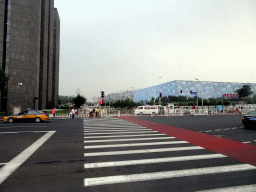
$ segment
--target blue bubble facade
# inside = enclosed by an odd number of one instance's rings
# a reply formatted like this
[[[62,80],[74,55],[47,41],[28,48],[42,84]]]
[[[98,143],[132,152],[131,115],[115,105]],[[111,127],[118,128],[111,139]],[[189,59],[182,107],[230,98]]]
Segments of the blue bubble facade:
[[[251,85],[251,89],[255,94],[256,90],[256,84],[254,83],[247,83],[225,82],[220,82],[198,81],[185,81],[175,80],[177,81],[173,81],[147,88],[135,91],[134,92],[134,101],[136,102],[143,101],[145,100],[150,101],[152,97],[159,97],[159,94],[162,93],[162,97],[169,96],[169,95],[174,96],[181,96],[194,97],[194,95],[191,95],[190,90],[192,90],[192,92],[197,92],[198,97],[202,97],[208,99],[208,98],[212,98],[223,97],[224,94],[235,94],[236,90],[241,88],[243,85],[247,84]],[[182,93],[180,92],[182,89]]]

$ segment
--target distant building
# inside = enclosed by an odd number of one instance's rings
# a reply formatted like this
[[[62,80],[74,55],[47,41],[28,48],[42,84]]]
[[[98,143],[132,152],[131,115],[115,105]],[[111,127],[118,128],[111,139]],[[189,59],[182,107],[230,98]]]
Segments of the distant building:
[[[251,89],[255,94],[256,90],[256,84],[254,83],[244,83],[222,82],[199,81],[192,81],[174,80],[176,81],[172,81],[143,89],[137,90],[133,92],[133,97],[135,102],[143,101],[145,100],[149,101],[154,97],[158,98],[160,93],[162,93],[162,97],[169,96],[169,95],[174,96],[181,96],[194,97],[195,92],[196,93],[198,97],[208,98],[225,97],[230,98],[235,97],[237,96],[235,92],[235,90],[240,89],[243,85],[247,84],[251,84]],[[192,90],[192,94],[190,93]]]
[[[60,33],[60,21],[57,9],[54,6],[54,0],[6,0],[0,2],[0,65],[11,78],[8,83],[7,92],[1,92],[1,111],[11,110],[13,106],[19,106],[23,109],[30,108],[43,109],[47,107],[52,107],[57,105],[58,92],[59,88],[59,55]]]

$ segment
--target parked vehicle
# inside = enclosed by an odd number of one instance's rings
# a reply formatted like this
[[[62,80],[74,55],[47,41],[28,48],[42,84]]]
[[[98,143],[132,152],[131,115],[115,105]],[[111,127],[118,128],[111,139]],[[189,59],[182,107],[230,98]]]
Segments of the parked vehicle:
[[[244,126],[244,128],[252,128],[256,129],[256,111],[252,111],[250,112],[246,115],[244,115],[242,119],[242,123]]]
[[[144,114],[149,115],[155,115],[159,113],[159,110],[157,106],[139,106],[134,110],[134,114],[137,115],[146,115]]]
[[[12,115],[10,116],[4,117],[4,121],[9,123],[13,123],[15,121],[36,121],[34,122],[38,123],[42,121],[48,120],[49,118],[48,114],[45,113],[41,111],[37,110],[25,110],[27,111],[23,111],[17,114]]]

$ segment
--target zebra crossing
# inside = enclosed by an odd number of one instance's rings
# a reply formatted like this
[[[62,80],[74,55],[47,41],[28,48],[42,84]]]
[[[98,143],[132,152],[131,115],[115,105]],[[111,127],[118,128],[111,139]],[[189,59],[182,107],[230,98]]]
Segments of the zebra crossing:
[[[128,183],[146,182],[146,186],[154,186],[160,180],[170,185],[174,186],[175,182],[179,179],[191,182],[191,178],[196,178],[200,177],[199,185],[191,184],[195,186],[195,191],[216,189],[212,186],[204,187],[205,179],[211,177],[219,181],[222,175],[228,175],[232,177],[239,177],[240,173],[243,172],[250,176],[256,173],[256,167],[252,165],[246,164],[227,157],[227,156],[209,151],[202,147],[193,145],[186,141],[183,141],[171,136],[116,118],[102,119],[94,119],[84,120],[84,146],[86,162],[84,168],[87,174],[84,183],[84,187],[107,187],[111,185],[125,185]],[[236,184],[238,187],[245,186],[250,187],[255,190],[256,188],[255,183],[249,183],[250,185],[245,181],[244,183]],[[228,185],[222,184],[217,187],[227,190],[231,187],[233,192],[234,188],[231,181]],[[198,188],[201,182],[203,187]],[[185,186],[177,186],[178,188]]]

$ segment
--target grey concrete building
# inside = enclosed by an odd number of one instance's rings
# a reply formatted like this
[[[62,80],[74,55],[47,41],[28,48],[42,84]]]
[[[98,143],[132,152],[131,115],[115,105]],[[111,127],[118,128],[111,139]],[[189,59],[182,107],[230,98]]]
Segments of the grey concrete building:
[[[53,35],[53,64],[52,89],[52,103],[53,105],[57,105],[59,88],[59,62],[60,38],[60,20],[58,12],[56,8],[54,8],[54,16]]]
[[[53,78],[59,78],[58,73],[56,76],[56,68],[53,67],[54,60],[57,65],[60,65],[58,61],[59,56],[54,55],[54,50],[53,46],[54,42],[53,38],[54,28],[54,21],[56,17],[54,6],[54,0],[0,0],[0,13],[3,15],[0,19],[0,65],[11,78],[8,83],[7,92],[1,92],[1,110],[11,110],[13,106],[18,106],[22,109],[31,108],[37,108],[42,109],[57,104],[57,97],[53,98],[52,87]],[[59,35],[57,38],[58,39],[57,43],[59,44]],[[59,50],[59,45],[55,46]],[[54,83],[59,81],[54,79]],[[55,89],[59,86],[56,84]]]

